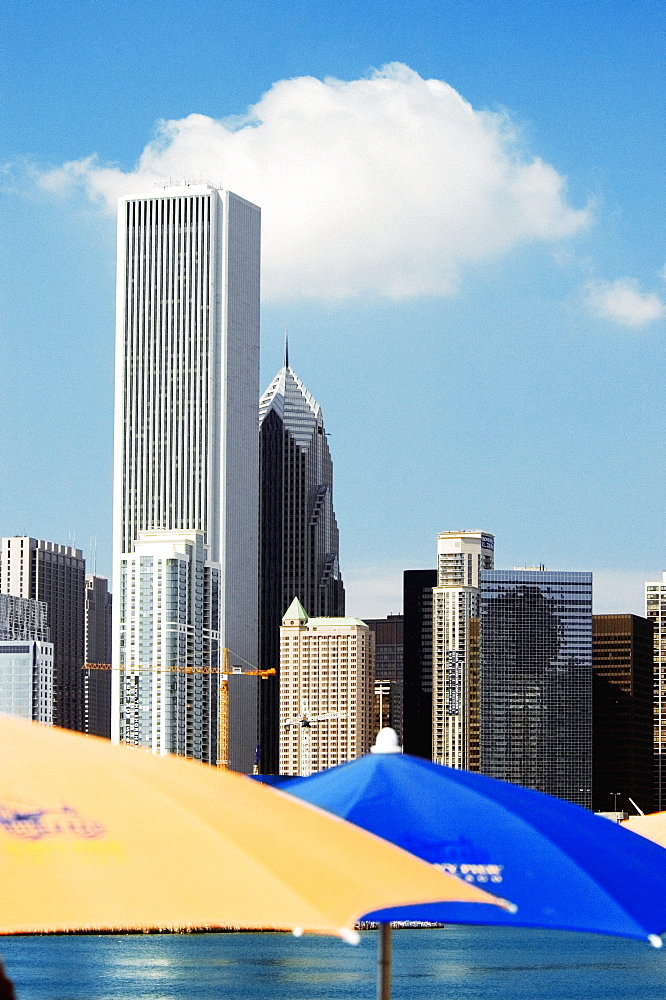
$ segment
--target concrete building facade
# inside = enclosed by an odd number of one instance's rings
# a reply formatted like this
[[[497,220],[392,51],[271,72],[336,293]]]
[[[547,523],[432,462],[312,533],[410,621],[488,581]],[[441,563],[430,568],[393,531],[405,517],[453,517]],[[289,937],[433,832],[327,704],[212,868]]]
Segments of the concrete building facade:
[[[121,617],[129,606],[120,597],[123,568],[133,563],[141,532],[163,532],[168,546],[173,532],[201,533],[209,561],[219,567],[219,641],[240,664],[256,667],[258,655],[258,461],[260,210],[232,193],[204,185],[158,188],[144,196],[119,199],[118,225],[113,563],[114,567],[113,667],[112,706],[112,739],[117,741],[137,732],[134,712],[125,696],[128,647],[120,645],[129,623]],[[254,678],[230,693],[229,718],[230,767],[246,772],[252,768],[257,740],[257,683]],[[162,747],[164,729],[156,727],[140,727],[140,745]],[[217,712],[218,675],[213,673],[205,715],[212,718]],[[147,644],[132,667],[153,668]],[[208,746],[210,737],[203,733],[190,746]],[[192,667],[181,656],[174,668]],[[197,636],[195,647],[203,644],[203,635]]]
[[[368,753],[375,737],[373,723],[374,677],[374,636],[366,624],[359,619],[347,617],[309,617],[296,597],[285,613],[280,631],[280,774],[308,775]]]

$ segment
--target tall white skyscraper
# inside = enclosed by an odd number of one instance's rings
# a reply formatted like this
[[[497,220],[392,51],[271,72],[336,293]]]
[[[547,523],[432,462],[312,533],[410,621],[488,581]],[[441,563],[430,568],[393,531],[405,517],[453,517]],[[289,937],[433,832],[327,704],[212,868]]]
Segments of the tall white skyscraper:
[[[198,745],[215,746],[214,732],[201,741],[164,742],[166,729],[155,734],[157,704],[164,710],[164,702],[154,697],[153,682],[176,690],[175,677],[197,666],[204,649],[200,555],[215,568],[219,583],[219,647],[228,647],[232,662],[248,669],[257,665],[257,581],[260,209],[233,194],[207,185],[157,188],[144,196],[119,199],[118,228],[115,433],[114,466],[114,584],[113,665],[112,738],[199,757]],[[152,609],[153,626],[138,644],[131,632],[138,622],[130,601],[141,593],[129,579],[128,568],[145,558],[158,568],[157,549],[143,555],[145,545],[156,546],[160,531],[168,546],[178,543],[173,534],[186,532],[198,556],[177,561],[180,569],[187,564],[187,622],[167,602]],[[229,685],[229,749],[232,768],[251,770],[257,738],[256,679],[242,676]],[[160,638],[169,624],[187,630],[188,643],[172,645],[169,656]],[[217,685],[208,685],[210,702],[202,711],[207,721],[217,715]],[[180,723],[177,718],[168,731],[175,735]],[[153,592],[162,593],[155,576]]]
[[[494,535],[479,531],[439,533],[437,547],[437,585],[433,590],[433,686],[432,690],[433,722],[433,762],[459,768],[468,767],[468,713],[470,650],[468,622],[479,614],[479,574],[482,569],[492,570],[494,563]]]

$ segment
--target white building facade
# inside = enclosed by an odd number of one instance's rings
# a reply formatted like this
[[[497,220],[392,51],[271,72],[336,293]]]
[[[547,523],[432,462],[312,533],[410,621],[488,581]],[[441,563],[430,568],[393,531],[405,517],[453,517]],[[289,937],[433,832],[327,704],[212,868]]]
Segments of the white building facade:
[[[666,572],[663,572],[661,581],[646,582],[646,617],[652,620],[654,629],[654,787],[655,791],[654,802],[656,811],[663,811],[666,807]]]
[[[257,584],[260,209],[231,193],[205,185],[158,188],[144,196],[119,199],[118,226],[115,431],[114,440],[114,592],[120,596],[123,570],[133,566],[141,532],[164,532],[165,544],[173,544],[172,532],[200,533],[207,561],[217,565],[219,576],[219,640],[240,664],[257,667]],[[133,649],[140,660],[129,664],[129,646],[121,646],[121,634],[128,640],[128,603],[114,600],[112,715],[112,739],[119,741],[137,732],[134,713],[126,714],[124,668],[158,668],[156,644]],[[229,724],[230,765],[237,770],[251,770],[257,739],[257,683],[249,678],[230,693]],[[159,739],[150,708],[148,721],[139,728],[139,745],[156,749],[166,738],[162,718]],[[188,661],[189,649],[203,646],[203,634],[179,652],[175,669],[198,668]],[[209,715],[216,713],[217,680],[210,687]]]
[[[368,753],[374,739],[374,636],[366,624],[355,618],[309,618],[296,597],[285,614],[280,631],[280,774],[309,775]]]
[[[467,735],[470,655],[468,622],[479,615],[479,574],[482,569],[494,569],[494,536],[482,531],[440,532],[437,543],[437,585],[433,590],[433,650],[432,729],[433,733],[432,760],[437,763],[457,768],[468,768],[469,754]]]

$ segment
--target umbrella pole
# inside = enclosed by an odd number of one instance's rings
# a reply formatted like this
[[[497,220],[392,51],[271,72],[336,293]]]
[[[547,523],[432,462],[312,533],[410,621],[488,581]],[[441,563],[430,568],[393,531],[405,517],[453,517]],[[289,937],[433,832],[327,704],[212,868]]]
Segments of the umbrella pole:
[[[391,927],[390,923],[380,923],[378,928],[379,932],[378,951],[378,969],[377,996],[378,1000],[390,1000],[391,994]]]

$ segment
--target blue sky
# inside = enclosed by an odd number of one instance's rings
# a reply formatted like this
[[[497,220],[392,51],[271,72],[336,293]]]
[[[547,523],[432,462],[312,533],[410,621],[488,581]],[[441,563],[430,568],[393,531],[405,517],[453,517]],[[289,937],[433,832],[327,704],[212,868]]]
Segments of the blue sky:
[[[663,369],[666,287],[664,232],[664,6],[647,0],[555,3],[368,0],[364,3],[105,0],[59,4],[15,0],[0,12],[0,442],[0,534],[24,533],[81,546],[92,560],[91,539],[97,538],[97,571],[110,574],[111,477],[115,235],[112,207],[116,195],[153,176],[199,176],[221,181],[262,206],[265,240],[262,321],[262,385],[280,366],[285,325],[289,327],[291,364],[323,408],[335,465],[335,494],[349,613],[370,616],[400,611],[401,569],[433,566],[437,531],[480,527],[495,534],[497,563],[595,571],[597,611],[642,611],[642,582],[665,569]]]

